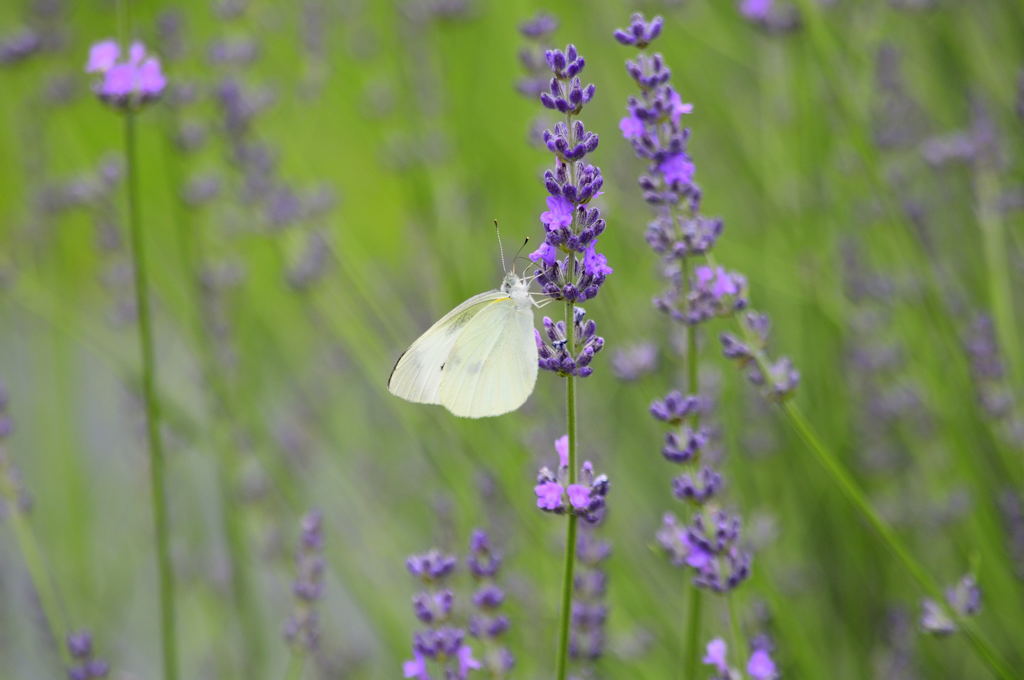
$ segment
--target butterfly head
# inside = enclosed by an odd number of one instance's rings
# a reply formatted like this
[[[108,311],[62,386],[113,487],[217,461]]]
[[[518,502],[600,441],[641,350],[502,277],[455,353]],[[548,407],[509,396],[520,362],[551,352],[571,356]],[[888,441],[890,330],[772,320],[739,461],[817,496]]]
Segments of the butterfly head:
[[[506,275],[500,287],[501,291],[508,294],[514,301],[528,301],[530,297],[529,291],[530,279],[521,277],[513,271],[509,271]]]

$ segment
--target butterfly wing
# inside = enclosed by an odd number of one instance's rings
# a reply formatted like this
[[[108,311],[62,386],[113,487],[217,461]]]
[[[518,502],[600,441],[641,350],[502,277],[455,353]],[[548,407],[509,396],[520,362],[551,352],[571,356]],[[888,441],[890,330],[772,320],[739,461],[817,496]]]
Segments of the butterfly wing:
[[[516,409],[523,404],[533,391],[538,371],[538,354],[535,340],[532,308],[518,306],[509,298],[491,301],[470,320],[457,338],[449,354],[441,379],[440,402],[456,416],[476,418],[499,415]]]
[[[407,400],[420,403],[441,404],[439,393],[443,373],[442,369],[460,334],[475,317],[491,303],[508,296],[496,289],[472,297],[460,304],[435,323],[415,341],[397,361],[388,380],[388,389],[393,394]]]

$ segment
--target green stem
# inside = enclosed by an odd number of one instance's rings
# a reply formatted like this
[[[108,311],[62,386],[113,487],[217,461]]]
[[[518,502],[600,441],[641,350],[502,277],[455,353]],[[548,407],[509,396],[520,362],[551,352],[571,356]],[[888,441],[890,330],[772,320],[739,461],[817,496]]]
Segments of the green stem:
[[[691,595],[688,608],[688,614],[686,628],[686,642],[683,671],[684,671],[683,680],[692,680],[697,677],[700,643],[703,597],[703,590],[693,586],[690,591]]]
[[[685,680],[697,677],[699,658],[703,591],[699,588],[691,587],[691,592],[686,625],[683,672]],[[699,377],[697,351],[697,327],[691,324],[687,328],[687,389],[689,394],[697,395],[699,391]],[[693,427],[697,426],[700,413],[694,412],[693,417]],[[689,280],[687,272],[683,279]]]
[[[999,195],[998,177],[992,169],[984,166],[982,161],[977,169],[975,178],[976,196],[976,214],[982,235],[990,302],[1000,348],[1010,364],[1010,372],[1017,391],[1024,382],[1024,369],[1021,365],[1019,339],[1013,305],[1011,280],[1008,268],[1006,243],[1004,226],[996,205]]]
[[[743,661],[749,652],[748,645],[744,636],[740,619],[738,615],[735,601],[736,599],[735,593],[730,593],[726,595],[730,628],[734,658],[738,664],[743,665]]]
[[[301,680],[305,659],[305,655],[301,653],[293,651],[290,657],[285,676],[285,680]]]
[[[559,644],[557,656],[557,680],[564,680],[567,676],[571,613],[572,596],[573,590],[577,525],[577,517],[570,511],[567,517],[566,543],[563,576]],[[566,378],[566,395],[569,483],[573,484],[576,480],[576,408],[575,377],[569,374]],[[575,339],[574,306],[572,302],[566,301],[566,347],[571,354],[575,354]]]
[[[65,643],[69,629],[56,589],[33,531],[26,515],[20,504],[18,485],[12,477],[10,465],[0,450],[0,495],[6,502],[6,518],[13,530],[17,544],[23,558],[51,635],[66,668],[70,668],[73,662]]]
[[[1014,676],[989,642],[983,635],[972,620],[963,616],[947,605],[944,594],[939,586],[908,550],[892,528],[876,511],[850,474],[834,454],[822,444],[818,436],[799,408],[791,402],[784,402],[782,408],[801,437],[843,493],[879,534],[887,546],[926,593],[954,619],[979,657],[997,677],[1007,680],[1012,680]]]
[[[138,319],[138,336],[142,367],[142,383],[150,464],[151,496],[157,559],[163,670],[163,680],[178,680],[178,667],[175,622],[174,579],[169,546],[169,532],[165,477],[165,459],[160,432],[160,413],[155,384],[155,365],[152,323],[149,304],[148,276],[139,207],[134,112],[129,111],[124,114],[124,136],[127,182],[128,217],[134,274],[135,299]]]

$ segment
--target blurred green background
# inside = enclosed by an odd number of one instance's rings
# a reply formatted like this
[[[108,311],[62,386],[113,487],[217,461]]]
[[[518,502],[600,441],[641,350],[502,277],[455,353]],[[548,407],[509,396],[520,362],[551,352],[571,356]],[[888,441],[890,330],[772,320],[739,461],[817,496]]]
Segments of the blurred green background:
[[[798,0],[801,27],[776,34],[746,22],[731,2],[395,2],[251,0],[236,12],[204,2],[132,2],[130,30],[163,59],[173,92],[139,116],[141,204],[153,287],[184,678],[279,677],[289,656],[279,631],[289,613],[299,517],[311,507],[324,510],[329,572],[321,651],[306,677],[397,678],[415,629],[404,556],[434,546],[463,554],[473,527],[488,527],[506,551],[514,677],[551,677],[564,523],[534,509],[533,478],[564,428],[561,380],[542,373],[532,399],[517,413],[476,423],[390,397],[384,384],[394,360],[415,336],[456,303],[501,281],[492,219],[499,219],[507,245],[540,234],[545,192],[539,176],[552,160],[530,131],[550,120],[537,102],[518,94],[520,23],[543,9],[560,21],[552,42],[577,44],[598,92],[582,118],[602,139],[593,159],[605,172],[603,248],[616,271],[588,311],[608,344],[580,389],[580,453],[612,478],[609,519],[599,532],[612,542],[609,636],[601,677],[678,678],[687,578],[654,550],[653,534],[665,510],[678,510],[649,402],[683,383],[679,333],[648,304],[663,284],[643,236],[650,214],[635,183],[642,166],[616,128],[633,85],[622,65],[633,54],[610,37],[637,10],[665,15],[661,51],[685,100],[694,104],[691,147],[707,213],[726,220],[716,259],[748,276],[753,304],[774,318],[773,349],[792,358],[803,376],[796,400],[938,581],[949,584],[973,568],[984,592],[979,624],[1018,669],[1023,662],[1022,445],[1012,397],[1020,395],[1019,288],[1022,277],[1024,6],[1014,0],[910,2]],[[32,499],[29,517],[70,625],[90,629],[115,678],[157,678],[159,652],[148,482],[123,196],[120,120],[92,98],[83,66],[90,43],[118,35],[114,3],[10,0],[0,6],[0,37],[31,27],[48,37],[39,54],[0,66],[0,377],[9,392],[13,434],[2,444]],[[717,321],[701,331],[701,383],[716,399],[727,504],[742,514],[755,557],[753,577],[735,594],[748,631],[772,634],[786,678],[986,678],[961,638],[932,639],[915,632],[921,594],[826,477],[779,414],[719,354]],[[5,522],[0,525],[0,667],[4,678],[57,677],[61,674],[14,537]],[[241,85],[254,112],[245,135],[272,159],[257,187],[231,156],[215,94],[228,78]],[[1006,378],[979,382],[965,344],[979,315],[993,316]],[[645,341],[658,345],[658,369],[637,381],[619,381],[611,370],[614,353]],[[227,538],[234,531],[249,583],[241,594],[227,575]],[[703,640],[726,633],[725,605],[714,597],[706,607]],[[978,396],[1009,395],[1010,410],[995,418]],[[213,188],[220,190],[207,201],[183,202],[184,189]],[[187,153],[172,140],[200,132],[206,141]],[[169,40],[169,16],[181,22],[177,39]]]

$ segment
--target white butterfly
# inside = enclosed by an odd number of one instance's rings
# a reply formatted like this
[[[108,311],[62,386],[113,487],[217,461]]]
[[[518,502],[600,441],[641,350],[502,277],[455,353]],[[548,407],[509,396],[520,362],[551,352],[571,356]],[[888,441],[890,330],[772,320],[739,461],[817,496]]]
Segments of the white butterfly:
[[[413,402],[442,405],[457,416],[475,418],[501,415],[519,408],[533,391],[538,371],[538,352],[534,335],[533,300],[529,291],[530,279],[522,278],[512,271],[507,273],[499,289],[478,294],[460,304],[423,333],[396,362],[388,382],[388,389],[392,394]]]

